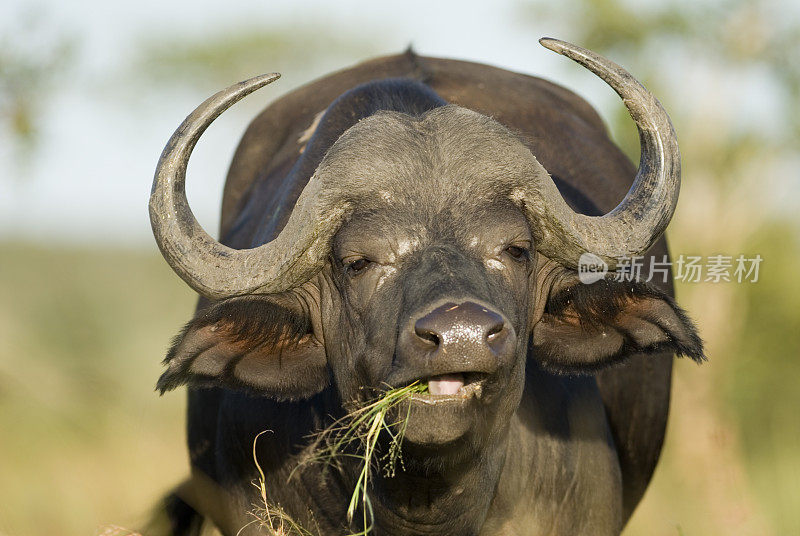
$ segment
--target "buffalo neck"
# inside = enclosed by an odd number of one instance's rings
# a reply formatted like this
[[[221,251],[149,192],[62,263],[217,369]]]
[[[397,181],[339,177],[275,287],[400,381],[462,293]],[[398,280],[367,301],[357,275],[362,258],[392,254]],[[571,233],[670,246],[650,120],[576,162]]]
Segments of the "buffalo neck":
[[[457,452],[436,453],[432,450],[418,449],[406,445],[403,450],[403,462],[391,478],[374,469],[369,497],[374,518],[370,536],[431,535],[479,535],[485,522],[505,463],[508,446],[507,430],[477,450],[464,447]],[[351,459],[337,465],[339,470],[314,464],[303,466],[293,479],[296,491],[302,488],[302,495],[312,500],[293,512],[299,520],[306,518],[320,534],[348,533],[361,530],[362,510],[357,510],[351,530],[345,528],[346,509],[361,467]],[[280,498],[283,505],[290,506],[297,498],[286,495]]]
[[[376,478],[371,498],[375,518],[376,536],[429,534],[446,535],[465,535],[478,534],[484,522],[506,458],[507,433],[492,441],[477,451],[464,447],[465,452],[428,457],[423,450],[417,450],[411,447],[404,449],[404,467],[391,477],[380,475]]]

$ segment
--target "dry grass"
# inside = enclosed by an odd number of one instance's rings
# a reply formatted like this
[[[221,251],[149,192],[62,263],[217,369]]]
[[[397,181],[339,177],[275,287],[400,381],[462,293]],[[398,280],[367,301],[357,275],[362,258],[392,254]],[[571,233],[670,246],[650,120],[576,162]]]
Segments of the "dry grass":
[[[110,522],[129,527],[141,526],[160,497],[188,474],[184,434],[184,398],[181,392],[158,397],[153,390],[167,342],[192,312],[194,297],[153,251],[47,249],[5,243],[0,250],[0,429],[6,431],[0,444],[0,533],[12,536],[83,536]],[[695,233],[689,223],[708,210],[708,197],[687,184],[683,204],[686,217],[678,220],[672,242],[675,253],[757,252],[764,256],[763,279],[755,285],[719,284],[684,285],[678,289],[680,302],[695,317],[708,344],[710,361],[700,367],[682,360],[676,363],[672,408],[666,446],[653,481],[626,531],[625,536],[686,534],[766,535],[799,533],[800,515],[795,507],[800,501],[800,435],[796,415],[800,394],[795,385],[800,374],[800,295],[796,274],[800,253],[794,229],[763,228],[749,240],[724,242],[724,235],[713,237],[720,250],[708,250],[708,233]]]
[[[380,466],[387,476],[393,476],[398,465],[402,465],[402,445],[411,406],[406,407],[405,413],[401,413],[397,421],[391,421],[389,415],[416,393],[426,392],[428,386],[415,382],[407,387],[386,390],[369,402],[359,405],[317,435],[312,445],[310,455],[290,474],[289,481],[296,471],[311,465],[330,466],[342,470],[342,461],[346,458],[355,459],[359,465],[358,473],[347,511],[347,523],[352,524],[359,508],[362,514],[360,530],[347,536],[366,536],[372,531],[373,515],[369,497],[369,487],[373,471]],[[251,513],[255,519],[251,522],[275,535],[282,536],[286,535],[311,536],[311,532],[292,519],[279,504],[272,505],[268,498],[265,476],[257,458],[256,449],[258,438],[269,431],[262,431],[253,440],[253,458],[259,474],[258,481],[253,484],[259,490],[260,504],[255,505]],[[389,440],[387,453],[379,456],[378,439],[383,434],[387,435]]]
[[[48,249],[7,243],[0,245],[0,431],[0,532],[12,536],[89,535],[108,523],[135,528],[147,520],[158,499],[189,473],[184,434],[185,395],[179,393],[159,398],[153,390],[169,339],[191,314],[195,298],[166,267],[157,252],[147,253],[110,248],[84,249]]]
[[[249,526],[255,525],[264,530],[268,531],[268,534],[276,536],[312,536],[312,533],[291,518],[279,504],[271,505],[267,495],[266,478],[257,457],[257,442],[262,435],[272,431],[266,430],[257,434],[253,441],[252,453],[253,459],[259,474],[258,480],[252,484],[259,490],[260,504],[253,504],[253,510],[249,513],[255,518],[252,522],[239,530],[239,534]]]

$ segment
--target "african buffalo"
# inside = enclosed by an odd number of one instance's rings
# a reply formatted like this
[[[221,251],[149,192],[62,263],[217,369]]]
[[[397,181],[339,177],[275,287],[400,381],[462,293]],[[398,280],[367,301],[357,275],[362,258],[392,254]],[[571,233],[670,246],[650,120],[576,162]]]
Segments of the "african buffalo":
[[[276,100],[251,123],[235,154],[224,190],[220,244],[203,231],[192,214],[183,191],[187,162],[194,145],[211,122],[235,102],[279,77],[267,74],[230,87],[202,103],[173,134],[158,163],[149,207],[153,230],[163,256],[179,276],[202,296],[196,315],[175,339],[157,387],[162,393],[183,384],[189,385],[188,440],[193,476],[166,501],[174,534],[197,534],[204,518],[228,535],[259,532],[248,513],[259,499],[252,443],[261,431],[256,457],[264,471],[267,497],[312,534],[347,534],[365,530],[358,518],[348,525],[346,513],[358,466],[345,462],[336,469],[298,464],[310,454],[314,435],[379,390],[420,382],[429,389],[409,400],[402,465],[393,476],[376,473],[369,489],[373,535],[618,535],[643,494],[659,456],[667,417],[673,352],[702,361],[703,346],[691,322],[673,300],[671,284],[605,279],[583,285],[577,278],[578,257],[590,252],[613,268],[623,258],[638,255],[660,258],[667,253],[662,234],[673,214],[680,184],[680,158],[673,126],[658,101],[625,70],[594,53],[560,41],[543,39],[544,46],[573,59],[603,79],[621,96],[640,132],[641,160],[638,173],[609,138],[599,117],[585,101],[551,82],[483,65],[404,54],[374,60],[323,78]]]

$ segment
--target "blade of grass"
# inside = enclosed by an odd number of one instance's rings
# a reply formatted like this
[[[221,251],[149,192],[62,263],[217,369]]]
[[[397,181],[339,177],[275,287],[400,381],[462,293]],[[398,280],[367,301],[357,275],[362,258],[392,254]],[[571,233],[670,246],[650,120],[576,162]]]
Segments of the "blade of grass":
[[[272,430],[264,430],[256,435],[253,441],[252,453],[253,459],[259,474],[258,481],[252,483],[259,491],[262,505],[253,505],[253,509],[250,513],[255,519],[240,529],[237,536],[246,528],[253,524],[257,524],[262,528],[268,530],[270,534],[277,536],[287,536],[292,534],[302,536],[313,536],[310,532],[292,519],[283,509],[280,505],[270,506],[267,495],[266,478],[257,456],[257,444],[259,437]]]
[[[371,532],[374,520],[369,494],[369,487],[372,468],[379,461],[384,462],[384,474],[389,477],[394,476],[398,460],[402,465],[402,444],[410,411],[410,405],[406,410],[405,415],[396,422],[387,422],[387,416],[391,410],[411,398],[413,394],[427,392],[427,385],[415,382],[407,386],[386,391],[374,400],[354,409],[317,435],[315,447],[311,456],[297,467],[312,463],[321,463],[325,465],[337,465],[340,458],[356,458],[360,463],[360,467],[347,509],[347,521],[351,524],[360,503],[362,511],[362,530],[348,536],[365,536]],[[389,436],[388,451],[380,460],[376,459],[379,438],[383,432]],[[355,449],[355,454],[347,451],[348,449]]]

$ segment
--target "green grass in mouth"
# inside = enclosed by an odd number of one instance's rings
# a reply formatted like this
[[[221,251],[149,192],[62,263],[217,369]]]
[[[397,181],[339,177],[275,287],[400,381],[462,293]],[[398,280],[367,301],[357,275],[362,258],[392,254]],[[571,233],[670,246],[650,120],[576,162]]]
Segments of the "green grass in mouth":
[[[347,522],[352,522],[359,504],[362,508],[363,522],[363,530],[350,536],[359,536],[368,534],[372,527],[373,516],[368,491],[372,471],[377,466],[382,467],[386,476],[394,476],[398,463],[402,464],[402,444],[406,429],[410,410],[409,405],[405,413],[396,422],[386,421],[390,411],[411,398],[414,394],[428,392],[428,384],[417,381],[407,386],[388,390],[375,399],[355,409],[319,434],[317,444],[321,446],[307,462],[319,462],[332,465],[344,457],[357,458],[360,468],[347,510]],[[388,452],[379,458],[376,447],[382,431],[389,436]]]
[[[428,384],[416,381],[408,386],[383,391],[377,398],[357,407],[318,434],[312,454],[302,462],[295,469],[311,464],[335,465],[345,457],[358,459],[359,467],[357,479],[347,508],[347,522],[351,523],[360,504],[362,511],[362,530],[348,536],[366,536],[372,531],[373,517],[368,491],[372,471],[380,466],[386,476],[394,476],[398,463],[402,465],[402,444],[409,416],[410,406],[396,422],[387,420],[390,411],[409,399],[415,394],[428,392]],[[256,458],[256,442],[261,433],[254,439],[253,454],[259,474],[258,482],[254,483],[258,490],[262,504],[257,505],[252,513],[260,526],[278,535],[298,534],[302,536],[311,536],[310,532],[291,519],[280,506],[270,506],[267,499],[265,476]],[[379,437],[383,431],[389,436],[388,452],[378,458],[377,446]]]

